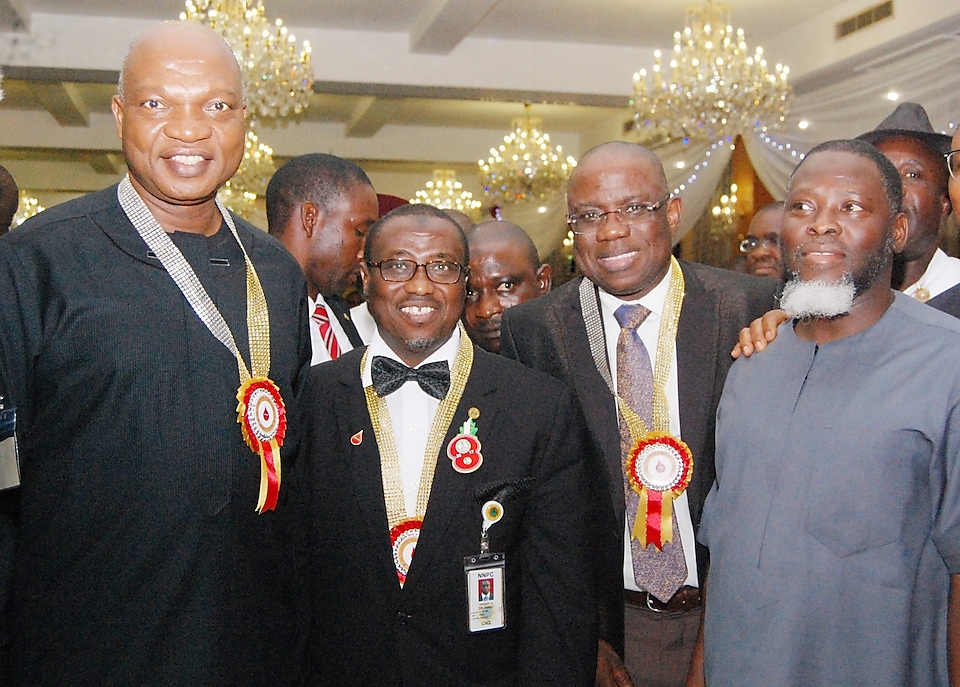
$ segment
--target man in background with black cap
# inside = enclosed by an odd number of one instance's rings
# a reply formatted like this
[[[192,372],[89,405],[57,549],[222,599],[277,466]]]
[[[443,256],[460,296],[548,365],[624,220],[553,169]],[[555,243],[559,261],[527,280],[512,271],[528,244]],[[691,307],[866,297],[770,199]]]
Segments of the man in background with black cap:
[[[909,223],[907,243],[894,264],[892,287],[938,308],[937,296],[960,283],[960,259],[948,256],[939,246],[940,223],[949,215],[951,208],[948,192],[948,172],[942,156],[950,149],[950,137],[935,132],[925,111],[918,103],[901,104],[873,130],[857,137],[872,144],[893,162],[900,174],[903,186],[903,208]],[[949,314],[960,315],[959,311]]]

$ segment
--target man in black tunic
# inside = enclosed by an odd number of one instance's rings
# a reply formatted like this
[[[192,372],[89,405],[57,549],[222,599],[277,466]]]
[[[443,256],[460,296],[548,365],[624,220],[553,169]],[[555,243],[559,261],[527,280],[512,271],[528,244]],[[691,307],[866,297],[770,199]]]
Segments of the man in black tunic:
[[[243,152],[245,108],[239,67],[228,45],[209,28],[174,21],[148,30],[133,43],[125,62],[113,108],[129,173],[119,185],[48,210],[0,239],[0,392],[17,411],[22,509],[12,574],[15,683],[29,685],[281,685],[293,682],[296,621],[287,481],[299,432],[297,400],[310,355],[302,272],[280,243],[218,207],[215,192],[237,170]]]

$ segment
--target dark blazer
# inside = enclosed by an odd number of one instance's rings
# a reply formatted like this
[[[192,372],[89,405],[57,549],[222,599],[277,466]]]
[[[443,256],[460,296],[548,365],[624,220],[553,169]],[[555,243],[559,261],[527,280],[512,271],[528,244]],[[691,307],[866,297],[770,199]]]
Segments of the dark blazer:
[[[575,279],[549,294],[504,312],[501,334],[501,353],[558,378],[573,386],[581,403],[591,437],[605,457],[609,488],[607,497],[594,516],[605,531],[599,539],[607,549],[595,552],[601,564],[601,636],[623,653],[623,559],[624,505],[621,451],[616,407],[612,395],[595,366],[589,347],[579,296],[580,279]],[[778,281],[753,277],[692,263],[680,262],[685,288],[677,335],[678,388],[681,434],[694,455],[694,473],[687,492],[695,531],[699,524],[704,500],[714,480],[715,413],[740,329],[773,307]],[[702,580],[706,571],[707,551],[697,544],[698,572]]]
[[[580,410],[571,389],[547,376],[476,348],[474,364],[460,403],[441,446],[419,543],[403,589],[399,584],[392,559],[378,450],[360,380],[361,348],[312,369],[303,407],[310,418],[306,445],[298,465],[298,480],[309,516],[309,577],[313,625],[308,640],[309,685],[593,685],[596,656],[596,612],[591,581],[588,505],[592,494],[585,468],[588,444]],[[506,552],[506,629],[469,634],[463,557],[479,552],[483,503],[505,486],[515,493],[503,496],[504,518],[489,529],[490,552]],[[476,421],[483,459],[481,467],[468,475],[454,471],[445,449],[467,417],[470,407],[480,410]],[[363,434],[358,446],[350,442],[359,431]]]
[[[927,304],[939,310],[955,317],[960,318],[960,285],[957,285],[928,300]]]
[[[350,306],[344,299],[339,296],[324,296],[324,300],[336,316],[340,324],[347,336],[353,348],[362,347],[364,343],[353,322],[350,313]]]

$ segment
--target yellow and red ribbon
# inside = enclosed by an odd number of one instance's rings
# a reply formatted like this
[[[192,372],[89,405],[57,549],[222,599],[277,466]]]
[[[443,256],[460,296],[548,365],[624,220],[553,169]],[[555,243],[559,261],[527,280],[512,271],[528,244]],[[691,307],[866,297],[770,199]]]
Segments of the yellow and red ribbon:
[[[238,421],[241,425],[243,438],[252,451],[260,456],[261,475],[259,495],[256,511],[259,514],[276,508],[281,480],[281,460],[280,451],[285,435],[287,425],[283,401],[278,388],[271,380],[262,378],[256,379],[251,378],[244,382],[238,391]]]
[[[639,496],[639,504],[631,536],[639,541],[643,547],[653,544],[658,550],[662,550],[664,544],[673,540],[673,502],[689,485],[693,469],[692,452],[682,440],[663,432],[654,432],[646,435],[635,444],[628,455],[625,468],[630,486]],[[665,480],[655,481],[644,470],[644,460],[658,454],[674,462],[672,473]]]

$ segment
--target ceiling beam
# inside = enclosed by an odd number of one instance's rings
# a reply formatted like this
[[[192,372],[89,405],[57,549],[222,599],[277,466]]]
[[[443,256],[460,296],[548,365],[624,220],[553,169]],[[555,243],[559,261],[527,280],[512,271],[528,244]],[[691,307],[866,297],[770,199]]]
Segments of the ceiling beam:
[[[410,33],[410,48],[412,53],[447,55],[473,30],[499,0],[434,0],[428,3],[417,19]]]
[[[370,96],[360,98],[345,128],[345,136],[349,138],[371,138],[394,116],[397,99],[388,98],[379,98]]]
[[[551,91],[539,91],[437,86],[422,86],[402,84],[314,81],[314,93],[338,95],[377,96],[395,98],[421,98],[435,100],[446,100],[495,101],[522,103],[561,104],[572,104],[595,107],[628,107],[630,99],[628,95],[612,95]]]
[[[30,85],[30,89],[36,99],[56,120],[61,126],[74,127],[89,127],[89,110],[84,102],[77,86],[73,83],[55,82],[35,82]]]

